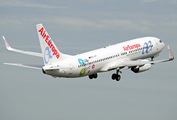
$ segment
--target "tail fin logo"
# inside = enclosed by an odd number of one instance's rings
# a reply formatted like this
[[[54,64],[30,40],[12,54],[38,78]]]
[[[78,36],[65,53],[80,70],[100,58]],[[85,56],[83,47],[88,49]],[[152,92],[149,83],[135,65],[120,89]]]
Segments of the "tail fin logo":
[[[51,50],[52,51],[49,47],[50,46],[47,46],[44,52],[44,60],[45,64],[49,64],[48,63],[51,58],[52,60],[53,54],[51,54]],[[51,42],[52,44],[52,40],[50,40]]]
[[[60,56],[54,45],[53,46],[51,39],[50,41],[51,37],[50,39],[49,35],[46,35],[46,32],[43,27],[37,32],[40,32],[40,34],[43,38],[47,44],[48,46],[47,48],[46,46],[45,52],[48,51],[48,52],[47,56],[48,54],[50,59],[51,55],[52,54],[50,54],[52,50],[53,53],[52,58],[54,54],[58,60],[59,59],[59,55]],[[51,51],[49,49],[50,47]],[[45,56],[45,55],[44,54],[44,56]],[[48,63],[48,62],[47,61],[47,63]]]

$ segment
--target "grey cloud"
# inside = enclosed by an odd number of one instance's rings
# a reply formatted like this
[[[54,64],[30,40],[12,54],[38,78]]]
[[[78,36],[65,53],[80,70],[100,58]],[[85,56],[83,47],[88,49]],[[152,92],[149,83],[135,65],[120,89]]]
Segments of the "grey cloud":
[[[161,1],[159,0],[143,0],[144,3],[147,3]]]
[[[0,6],[3,7],[8,6],[21,7],[25,7],[40,8],[48,9],[61,8],[67,8],[64,6],[53,6],[42,4],[32,3],[28,1],[24,1],[14,0],[2,0]]]

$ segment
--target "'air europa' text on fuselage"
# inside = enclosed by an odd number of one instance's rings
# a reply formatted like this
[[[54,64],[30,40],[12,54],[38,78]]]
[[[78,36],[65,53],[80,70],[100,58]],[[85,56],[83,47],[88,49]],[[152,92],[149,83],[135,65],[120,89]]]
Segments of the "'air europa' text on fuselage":
[[[50,39],[49,35],[46,35],[45,31],[46,32],[43,27],[37,32],[40,32],[40,34],[43,38],[44,40],[45,38],[45,41],[47,44],[51,49],[53,53],[53,55],[55,55],[57,59],[58,59],[60,55],[59,54],[55,47],[50,40]]]
[[[138,43],[138,44],[131,45],[123,46],[124,51],[132,50],[133,49],[137,48],[137,49],[142,46]]]

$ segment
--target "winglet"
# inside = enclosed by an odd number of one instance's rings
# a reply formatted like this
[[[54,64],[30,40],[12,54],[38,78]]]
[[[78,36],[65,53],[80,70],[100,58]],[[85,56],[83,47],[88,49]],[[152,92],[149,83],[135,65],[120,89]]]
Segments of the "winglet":
[[[167,47],[169,51],[169,60],[173,60],[174,58],[174,57],[169,46],[169,44]]]
[[[6,40],[4,36],[2,36],[3,39],[5,43],[5,45],[8,50],[12,50],[12,49]]]

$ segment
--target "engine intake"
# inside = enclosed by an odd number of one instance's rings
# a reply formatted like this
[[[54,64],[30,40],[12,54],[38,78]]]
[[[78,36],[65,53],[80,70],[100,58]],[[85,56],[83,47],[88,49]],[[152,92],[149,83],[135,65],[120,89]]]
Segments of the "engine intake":
[[[135,66],[130,69],[135,73],[138,73],[139,72],[139,68],[138,68]]]
[[[135,66],[130,69],[135,73],[138,73],[146,71],[150,69],[151,68],[151,64],[146,64],[140,67],[136,66]]]
[[[45,71],[42,67],[42,71],[45,75],[47,73]]]

